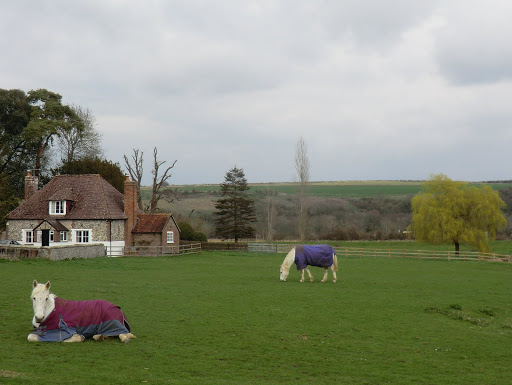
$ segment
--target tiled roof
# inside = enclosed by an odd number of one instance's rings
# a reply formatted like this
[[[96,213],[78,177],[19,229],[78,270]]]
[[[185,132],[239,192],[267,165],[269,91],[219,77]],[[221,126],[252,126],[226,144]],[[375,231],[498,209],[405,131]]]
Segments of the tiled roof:
[[[48,224],[54,229],[58,231],[69,231],[69,229],[65,227],[62,223],[55,219],[44,219],[46,220],[42,220],[33,230],[35,230],[46,223]]]
[[[126,219],[124,212],[124,196],[104,179],[98,174],[88,174],[84,175],[58,175],[31,197],[10,213],[8,219],[40,219],[55,218],[60,220],[73,219]],[[51,216],[49,213],[49,200],[67,200],[66,214]]]
[[[73,194],[73,190],[69,188],[67,188],[60,190],[56,191],[53,195],[48,198],[48,200],[55,201],[64,201],[62,200],[70,201],[74,201],[75,199],[74,195]]]
[[[164,229],[166,225],[170,218],[170,214],[139,214],[137,217],[137,222],[135,226],[132,230],[132,233],[161,233]]]

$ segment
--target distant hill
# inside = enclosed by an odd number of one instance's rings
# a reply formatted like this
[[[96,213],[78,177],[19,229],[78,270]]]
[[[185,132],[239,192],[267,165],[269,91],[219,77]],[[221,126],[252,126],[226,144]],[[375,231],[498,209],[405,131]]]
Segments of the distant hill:
[[[423,181],[379,181],[332,181],[310,182],[308,191],[309,195],[319,197],[346,198],[371,198],[375,197],[388,198],[397,198],[416,194],[421,190]],[[268,190],[274,191],[280,194],[293,195],[298,192],[298,184],[291,182],[284,182],[282,183],[249,183],[251,193],[262,192]],[[171,186],[181,192],[186,193],[217,193],[221,190],[219,184],[202,184],[198,185],[189,185]],[[512,181],[502,182],[498,181],[496,182],[484,182],[495,190],[499,190],[512,187]]]

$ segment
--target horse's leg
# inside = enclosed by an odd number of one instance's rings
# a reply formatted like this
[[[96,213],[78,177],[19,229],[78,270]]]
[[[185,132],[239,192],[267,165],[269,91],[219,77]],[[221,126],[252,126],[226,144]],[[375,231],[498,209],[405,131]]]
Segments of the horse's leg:
[[[30,342],[38,342],[39,340],[39,336],[37,334],[33,333],[32,333],[28,335],[27,340]]]
[[[336,271],[334,266],[335,265],[331,266],[331,268],[333,276],[333,283],[336,283],[337,279]],[[327,268],[326,270],[326,275],[327,273]]]
[[[98,335],[94,335],[93,338],[96,341],[103,341],[107,339],[109,337],[101,334],[96,334]]]
[[[82,335],[78,334],[74,334],[74,335],[63,341],[64,342],[72,343],[75,342],[83,342],[85,339]]]
[[[320,281],[323,283],[325,283],[327,279],[328,273],[328,268],[324,268],[324,272],[323,279]]]
[[[132,338],[136,338],[136,336],[131,333],[126,333],[128,334],[120,334],[119,337],[121,341],[121,342],[126,343],[130,342],[131,337]]]
[[[300,282],[304,282],[304,269],[301,270],[301,275]]]
[[[305,269],[306,270],[309,276],[310,282],[313,282],[314,280],[314,279],[311,273],[310,272],[309,268],[308,267],[307,265]]]

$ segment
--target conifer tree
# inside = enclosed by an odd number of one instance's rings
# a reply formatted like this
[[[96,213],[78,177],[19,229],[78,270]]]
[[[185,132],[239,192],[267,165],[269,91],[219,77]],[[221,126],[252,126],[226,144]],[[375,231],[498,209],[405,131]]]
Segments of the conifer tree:
[[[234,239],[237,243],[239,239],[255,237],[255,229],[249,224],[256,221],[255,212],[255,202],[248,195],[249,188],[243,170],[235,167],[229,170],[226,174],[224,183],[220,183],[221,191],[221,197],[215,204],[216,211],[215,216],[216,235],[223,239]]]

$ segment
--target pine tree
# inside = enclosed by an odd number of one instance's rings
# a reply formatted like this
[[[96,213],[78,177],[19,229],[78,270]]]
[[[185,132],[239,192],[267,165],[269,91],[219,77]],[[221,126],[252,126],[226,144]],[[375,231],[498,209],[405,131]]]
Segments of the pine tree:
[[[225,182],[220,184],[222,197],[215,204],[216,211],[215,214],[216,235],[223,239],[230,239],[234,238],[235,242],[243,238],[252,238],[255,234],[255,229],[248,224],[256,221],[255,212],[255,202],[249,197],[247,192],[249,189],[243,170],[235,167],[226,173]]]

